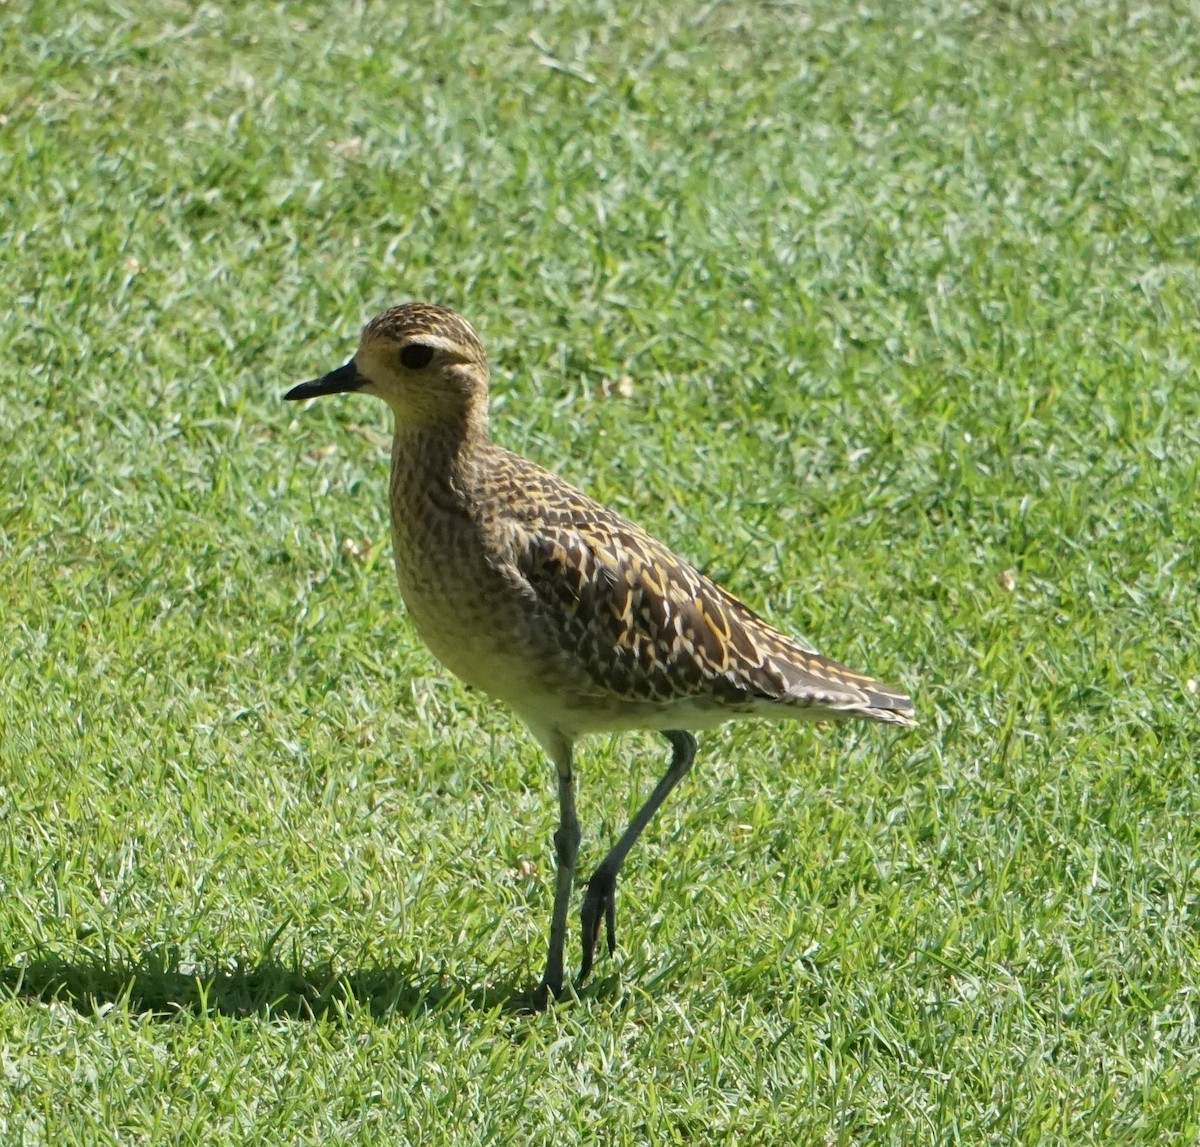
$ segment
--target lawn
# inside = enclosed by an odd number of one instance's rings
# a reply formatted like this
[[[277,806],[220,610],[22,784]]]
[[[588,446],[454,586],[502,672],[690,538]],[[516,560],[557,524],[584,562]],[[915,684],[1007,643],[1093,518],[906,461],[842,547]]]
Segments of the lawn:
[[[1194,1144],[1200,1136],[1200,316],[1200,20],[1183,3],[890,3],[279,4],[14,1],[0,7],[0,272],[0,1144],[42,1144]],[[701,735],[698,763],[631,856],[619,887],[619,950],[579,993],[541,1015],[518,1005],[541,971],[553,880],[554,772],[518,721],[437,667],[407,622],[391,572],[386,506],[388,412],[363,396],[285,405],[283,391],[346,360],[366,317],[411,297],[452,304],[474,321],[492,354],[493,434],[641,522],[782,627],[913,692],[919,728],[742,724]],[[666,765],[665,741],[635,734],[584,741],[578,769],[585,874]]]

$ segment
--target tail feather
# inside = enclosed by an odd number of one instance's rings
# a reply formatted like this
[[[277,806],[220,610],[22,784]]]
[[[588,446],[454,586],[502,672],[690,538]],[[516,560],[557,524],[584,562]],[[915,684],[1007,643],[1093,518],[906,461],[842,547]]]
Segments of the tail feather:
[[[777,656],[771,659],[786,683],[786,691],[780,699],[805,708],[819,708],[831,717],[859,717],[886,723],[912,725],[916,724],[913,702],[907,694],[868,675],[855,671],[828,657],[808,650],[796,643],[788,652],[793,654],[785,661]]]

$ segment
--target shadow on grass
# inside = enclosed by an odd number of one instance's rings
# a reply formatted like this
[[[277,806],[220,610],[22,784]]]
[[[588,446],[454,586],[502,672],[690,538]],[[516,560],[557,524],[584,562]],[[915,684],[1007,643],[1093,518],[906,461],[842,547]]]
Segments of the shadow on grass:
[[[375,1018],[461,1008],[519,1014],[535,1010],[532,989],[503,982],[486,988],[470,987],[423,973],[413,965],[393,965],[337,972],[328,966],[296,969],[272,959],[228,970],[188,973],[171,969],[158,953],[147,953],[136,965],[118,965],[102,959],[74,962],[55,957],[36,959],[25,965],[0,968],[0,993],[44,1003],[62,1002],[87,1015],[114,1006],[168,1020],[181,1014],[335,1020],[345,1014],[366,1009]]]

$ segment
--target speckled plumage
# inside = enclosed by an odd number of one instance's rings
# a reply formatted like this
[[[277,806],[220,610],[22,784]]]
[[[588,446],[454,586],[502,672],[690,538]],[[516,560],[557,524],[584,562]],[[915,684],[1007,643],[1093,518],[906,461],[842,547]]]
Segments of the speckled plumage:
[[[449,308],[415,302],[386,311],[366,325],[355,358],[338,371],[289,392],[289,399],[356,388],[384,397],[396,414],[389,491],[397,579],[417,632],[455,674],[515,708],[545,747],[558,767],[563,826],[556,840],[560,870],[545,987],[556,994],[561,988],[562,930],[579,832],[574,813],[571,747],[586,731],[646,728],[665,732],[677,752],[660,788],[592,879],[584,909],[584,973],[603,912],[613,944],[613,888],[623,857],[665,795],[690,765],[695,741],[683,731],[746,715],[808,719],[856,717],[910,725],[913,705],[904,693],[834,662],[785,635],[633,523],[602,506],[551,473],[491,442],[487,432],[487,367],[483,346],[470,325]]]

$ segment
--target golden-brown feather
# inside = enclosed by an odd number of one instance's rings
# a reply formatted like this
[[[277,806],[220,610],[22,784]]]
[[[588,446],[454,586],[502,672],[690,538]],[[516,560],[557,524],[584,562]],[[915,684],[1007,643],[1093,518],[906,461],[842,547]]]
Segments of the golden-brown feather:
[[[513,538],[515,564],[534,591],[548,624],[557,631],[563,649],[574,656],[599,688],[625,700],[659,704],[686,700],[730,712],[765,712],[765,705],[818,710],[825,716],[859,716],[900,723],[908,721],[912,703],[905,694],[819,654],[770,626],[765,620],[635,524],[584,495],[549,472],[520,457],[497,449],[491,463],[491,481]]]

